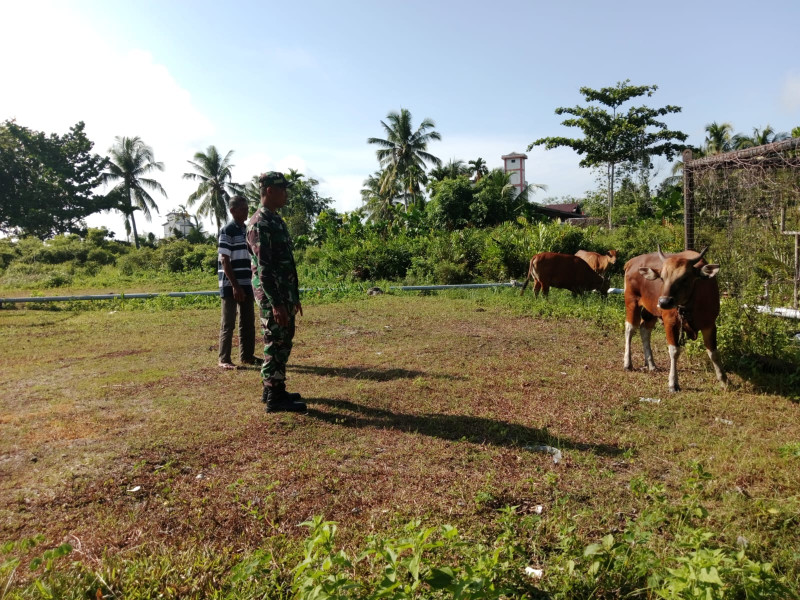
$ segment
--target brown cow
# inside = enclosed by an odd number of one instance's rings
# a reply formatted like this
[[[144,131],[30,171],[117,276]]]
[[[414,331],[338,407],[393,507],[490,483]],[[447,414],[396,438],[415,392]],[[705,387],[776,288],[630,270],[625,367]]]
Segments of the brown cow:
[[[702,332],[704,344],[718,380],[727,387],[727,379],[719,360],[716,337],[716,319],[720,310],[719,288],[715,278],[719,269],[719,265],[705,263],[703,257],[707,248],[701,252],[687,251],[675,254],[664,255],[659,247],[658,252],[634,257],[625,264],[625,289],[624,294],[626,310],[624,368],[631,371],[631,341],[636,329],[640,329],[645,361],[650,372],[655,370],[650,340],[652,330],[658,318],[664,322],[670,357],[669,391],[679,391],[677,372],[677,361],[680,351],[680,337],[683,330],[691,339],[696,339],[698,332]]]
[[[594,252],[582,250],[579,250],[574,254],[584,260],[598,274],[603,276],[609,267],[617,261],[617,250],[609,250],[607,254],[605,255]]]
[[[546,298],[551,287],[570,290],[574,295],[596,289],[605,295],[606,291],[604,279],[593,271],[586,262],[574,255],[548,252],[536,254],[531,260],[527,277],[522,287],[521,295],[523,295],[530,279],[534,278],[534,295],[538,297],[540,289]]]

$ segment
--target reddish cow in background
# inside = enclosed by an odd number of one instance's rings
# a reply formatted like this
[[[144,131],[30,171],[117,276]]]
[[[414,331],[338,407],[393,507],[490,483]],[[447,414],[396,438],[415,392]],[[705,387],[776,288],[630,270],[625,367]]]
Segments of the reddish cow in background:
[[[596,252],[582,250],[578,250],[575,255],[582,259],[598,274],[603,276],[610,266],[616,262],[617,258],[617,250],[609,250],[607,254],[603,255]]]
[[[708,264],[703,260],[707,247],[700,253],[692,251],[664,255],[659,247],[658,252],[635,257],[625,264],[625,289],[624,294],[626,310],[624,368],[631,371],[631,340],[636,329],[640,329],[645,361],[650,372],[655,370],[650,340],[652,330],[657,320],[661,319],[665,327],[670,359],[669,391],[679,391],[677,365],[682,332],[692,339],[697,339],[698,332],[702,332],[704,344],[718,380],[726,387],[727,379],[719,361],[716,336],[716,319],[720,310],[720,299],[716,277],[720,265]]]
[[[524,292],[530,279],[534,280],[534,295],[538,296],[540,289],[546,298],[550,287],[565,289],[577,294],[592,290],[597,290],[604,294],[607,292],[604,279],[594,272],[585,261],[574,255],[548,252],[536,254],[531,260],[527,277],[522,287],[521,296]]]

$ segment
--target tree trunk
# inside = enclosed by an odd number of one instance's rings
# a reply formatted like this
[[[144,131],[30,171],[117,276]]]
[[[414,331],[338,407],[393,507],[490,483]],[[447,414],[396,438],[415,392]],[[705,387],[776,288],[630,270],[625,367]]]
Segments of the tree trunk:
[[[126,189],[128,201],[128,206],[130,210],[130,218],[133,235],[134,238],[135,248],[139,249],[139,243],[137,231],[135,222],[134,213],[133,207],[131,199],[131,192],[130,188]]]
[[[608,169],[608,225],[609,229],[613,228],[612,218],[612,214],[614,195],[614,174],[615,164],[610,162]]]
[[[130,218],[135,245],[137,249],[140,247],[139,244],[138,236],[133,211],[131,211],[130,216]]]

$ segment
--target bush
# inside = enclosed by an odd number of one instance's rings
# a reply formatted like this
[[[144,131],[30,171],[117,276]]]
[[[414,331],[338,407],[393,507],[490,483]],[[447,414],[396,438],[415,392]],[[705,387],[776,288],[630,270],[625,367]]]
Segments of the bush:
[[[111,252],[103,248],[94,248],[87,253],[87,262],[91,262],[101,265],[115,264],[116,260],[116,256]]]
[[[218,262],[218,253],[216,245],[196,245],[184,255],[182,261],[184,270],[188,271],[195,270],[206,272],[217,272]]]
[[[192,249],[192,245],[188,241],[181,239],[174,239],[176,240],[162,241],[157,250],[157,258],[160,268],[169,272],[179,272],[183,270],[184,266],[184,255]]]
[[[136,273],[151,270],[158,270],[159,261],[156,258],[156,252],[150,248],[144,247],[117,258],[117,265],[122,275],[130,276]]]

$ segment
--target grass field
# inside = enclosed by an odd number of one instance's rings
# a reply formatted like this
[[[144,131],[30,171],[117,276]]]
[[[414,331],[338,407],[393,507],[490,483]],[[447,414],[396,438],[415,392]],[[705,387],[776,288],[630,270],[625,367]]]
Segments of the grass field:
[[[680,357],[681,393],[668,394],[666,372],[622,371],[622,311],[597,299],[574,299],[554,293],[549,303],[572,303],[599,316],[594,321],[535,316],[548,310],[543,300],[513,300],[512,291],[436,295],[390,294],[334,303],[305,304],[289,369],[289,388],[308,400],[308,415],[264,414],[257,370],[220,371],[216,367],[219,310],[213,302],[199,308],[77,311],[1,310],[0,446],[0,597],[315,597],[313,590],[338,589],[341,597],[392,597],[691,597],[710,589],[708,597],[799,597],[800,586],[800,404],[732,374],[730,390],[720,390],[703,353]],[[669,362],[661,328],[652,343],[659,367]],[[334,539],[331,525],[299,526],[316,515],[339,524]],[[538,446],[552,446],[563,453],[558,463]],[[604,314],[619,314],[619,321],[600,325]],[[642,367],[641,345],[634,350],[634,367]],[[473,582],[456,595],[456,580]]]

